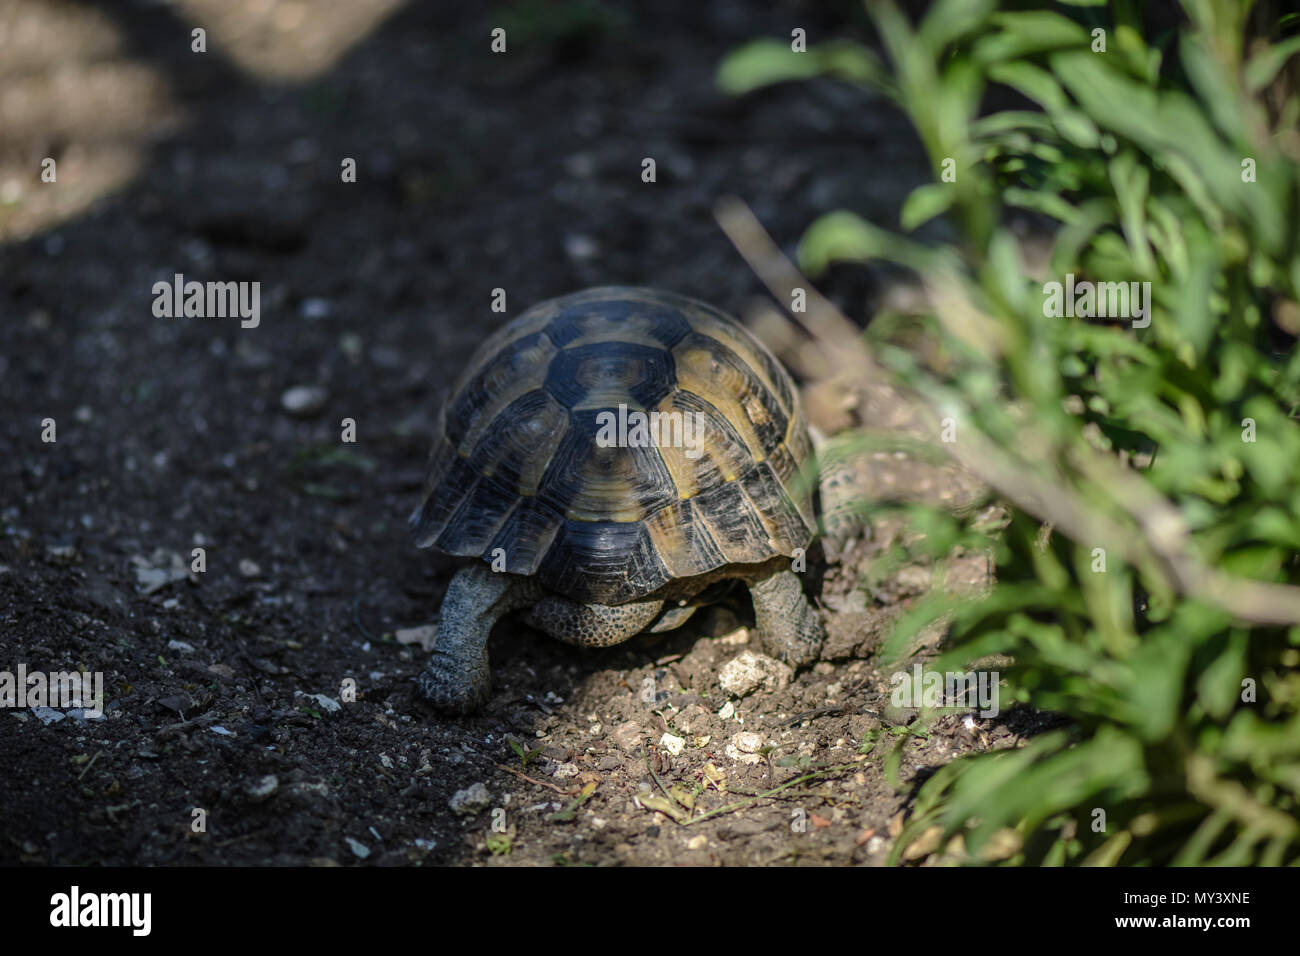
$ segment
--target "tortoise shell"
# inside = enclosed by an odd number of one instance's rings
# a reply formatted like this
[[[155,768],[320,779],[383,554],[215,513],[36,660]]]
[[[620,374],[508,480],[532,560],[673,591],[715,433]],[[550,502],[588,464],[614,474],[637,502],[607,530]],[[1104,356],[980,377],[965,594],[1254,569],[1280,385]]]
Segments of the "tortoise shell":
[[[514,574],[534,576],[548,588],[577,602],[615,605],[647,597],[673,582],[735,565],[758,564],[808,546],[815,526],[810,487],[800,472],[813,455],[796,390],[784,368],[748,331],[713,307],[679,295],[641,288],[601,287],[538,304],[495,333],[476,351],[444,407],[428,465],[423,502],[410,517],[416,545],[492,562]],[[658,412],[659,429],[634,427],[653,417],[634,413]],[[610,428],[621,414],[628,430],[616,440]],[[698,426],[690,439],[688,420]]]

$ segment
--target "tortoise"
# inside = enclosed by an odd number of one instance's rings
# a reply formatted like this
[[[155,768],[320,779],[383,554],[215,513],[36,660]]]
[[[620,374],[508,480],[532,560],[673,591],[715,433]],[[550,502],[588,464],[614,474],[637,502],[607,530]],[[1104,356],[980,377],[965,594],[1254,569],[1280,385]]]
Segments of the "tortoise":
[[[464,715],[479,709],[491,695],[487,640],[495,622],[512,611],[524,610],[526,623],[560,641],[593,648],[618,644],[640,633],[672,630],[717,592],[721,581],[742,580],[752,596],[759,642],[765,652],[797,668],[816,660],[826,632],[793,570],[814,537],[816,521],[808,473],[814,452],[797,391],[780,362],[741,325],[707,304],[674,293],[609,285],[539,303],[489,337],[473,355],[443,407],[427,468],[422,501],[410,518],[415,545],[470,559],[453,577],[441,606],[433,655],[417,682],[422,695],[440,711]]]

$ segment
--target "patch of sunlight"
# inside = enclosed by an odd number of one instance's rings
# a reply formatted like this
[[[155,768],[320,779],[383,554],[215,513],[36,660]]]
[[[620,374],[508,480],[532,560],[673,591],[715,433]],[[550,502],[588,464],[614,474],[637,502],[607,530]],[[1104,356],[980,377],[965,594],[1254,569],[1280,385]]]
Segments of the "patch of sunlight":
[[[102,197],[125,186],[140,170],[149,146],[176,126],[181,116],[158,72],[124,57],[119,34],[111,18],[79,4],[36,0],[8,0],[0,5],[0,242],[23,238],[75,216]],[[48,159],[54,161],[52,183],[41,179]]]
[[[206,29],[209,54],[217,52],[233,61],[238,67],[263,81],[300,82],[314,78],[334,67],[340,59],[402,4],[405,0],[174,0],[173,6],[188,25]]]

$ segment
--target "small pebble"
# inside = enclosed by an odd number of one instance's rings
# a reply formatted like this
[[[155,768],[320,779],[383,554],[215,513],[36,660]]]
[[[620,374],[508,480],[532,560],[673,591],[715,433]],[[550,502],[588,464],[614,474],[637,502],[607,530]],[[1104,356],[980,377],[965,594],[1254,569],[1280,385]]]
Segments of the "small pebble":
[[[673,756],[681,754],[685,748],[685,742],[684,738],[668,733],[664,733],[660,739],[659,746]]]
[[[46,706],[32,707],[32,714],[45,725],[56,723],[65,719],[65,714],[55,709]]]
[[[301,304],[301,313],[304,318],[310,320],[317,320],[327,318],[332,314],[333,308],[332,304],[328,299],[313,297],[304,300]]]
[[[262,802],[269,798],[277,792],[279,785],[278,777],[274,775],[266,775],[248,786],[247,791],[249,798],[255,802]]]
[[[718,674],[719,685],[724,692],[733,697],[743,697],[761,688],[773,691],[787,687],[793,678],[793,671],[789,666],[768,656],[751,651],[744,651],[740,655],[723,665]]]
[[[449,802],[450,809],[458,815],[469,816],[475,815],[490,806],[492,798],[489,789],[482,783],[476,783],[463,790],[456,791]]]
[[[311,700],[315,701],[322,711],[329,713],[338,713],[341,709],[341,704],[336,700],[324,694],[316,694],[314,695],[309,695]]]
[[[283,408],[292,415],[301,416],[309,416],[318,412],[325,406],[327,399],[327,393],[325,389],[319,386],[311,385],[298,385],[288,389],[281,395],[281,403]]]

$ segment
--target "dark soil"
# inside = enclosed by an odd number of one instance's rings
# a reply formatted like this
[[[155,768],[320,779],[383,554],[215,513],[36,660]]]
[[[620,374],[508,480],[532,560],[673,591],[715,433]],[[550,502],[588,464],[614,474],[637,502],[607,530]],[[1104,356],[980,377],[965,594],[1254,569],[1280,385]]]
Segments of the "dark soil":
[[[732,101],[714,91],[713,70],[726,51],[755,36],[840,32],[841,15],[819,3],[656,3],[593,20],[586,3],[488,5],[327,3],[17,3],[0,6],[0,670],[103,672],[108,713],[98,721],[10,708],[0,718],[0,864],[883,863],[920,779],[958,754],[1016,743],[1038,718],[946,716],[922,733],[888,705],[889,679],[871,655],[886,626],[926,588],[925,567],[858,591],[856,582],[893,533],[881,528],[816,581],[832,634],[830,657],[786,685],[729,702],[716,681],[720,665],[757,643],[743,628],[750,608],[736,597],[669,635],[583,653],[506,622],[492,641],[496,694],[482,716],[449,722],[426,709],[413,688],[426,651],[394,636],[432,621],[454,563],[411,547],[404,520],[416,502],[434,414],[451,381],[481,338],[535,301],[600,283],[660,285],[744,315],[761,288],[711,218],[720,196],[742,196],[787,250],[818,214],[846,206],[887,222],[925,171],[909,127],[881,104],[829,83],[783,88]],[[155,318],[152,285],[179,272],[194,280],[260,281],[262,320]],[[880,275],[846,269],[825,287],[854,316],[884,291]],[[850,765],[688,826],[673,820],[726,807],[815,769]],[[889,456],[865,464],[898,488],[920,488],[915,463]],[[303,384],[324,390],[316,406],[290,415],[281,395]],[[452,796],[478,783],[488,798],[454,813]],[[984,561],[968,555],[957,576],[978,587]],[[208,53],[190,52],[190,28],[209,23]],[[490,53],[490,28],[508,25],[509,53]],[[38,179],[45,156],[58,160],[57,183]],[[356,158],[357,182],[340,182],[343,158]],[[205,549],[206,571],[187,574],[194,548]],[[656,159],[657,183],[641,182],[643,158]],[[490,310],[495,288],[507,291],[507,314]],[[886,415],[863,399],[856,420]],[[356,442],[342,442],[343,419],[355,420]],[[54,419],[57,442],[42,441],[43,420]]]

